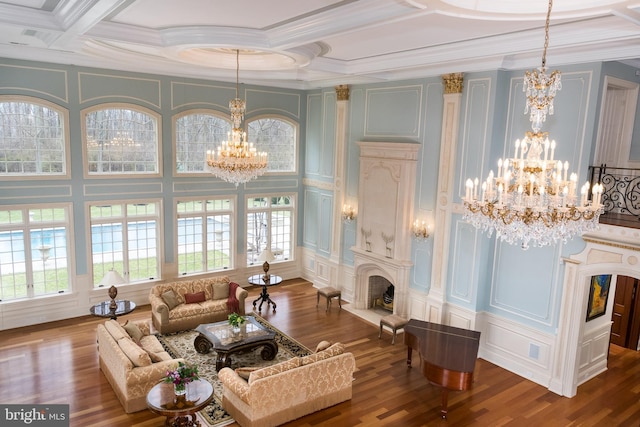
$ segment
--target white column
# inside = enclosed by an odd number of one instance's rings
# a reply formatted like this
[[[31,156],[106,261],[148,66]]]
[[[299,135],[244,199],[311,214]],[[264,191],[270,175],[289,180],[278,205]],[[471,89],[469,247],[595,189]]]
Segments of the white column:
[[[433,253],[431,283],[429,294],[427,298],[427,305],[426,320],[440,323],[445,319],[443,310],[445,291],[448,276],[447,272],[451,221],[457,139],[463,83],[463,73],[443,74],[443,80],[445,85],[440,154],[436,205],[433,232]]]
[[[335,87],[337,97],[336,108],[336,123],[335,146],[334,173],[334,229],[332,235],[330,258],[333,263],[340,265],[342,236],[343,236],[342,211],[345,202],[347,138],[348,126],[349,85],[339,85]]]

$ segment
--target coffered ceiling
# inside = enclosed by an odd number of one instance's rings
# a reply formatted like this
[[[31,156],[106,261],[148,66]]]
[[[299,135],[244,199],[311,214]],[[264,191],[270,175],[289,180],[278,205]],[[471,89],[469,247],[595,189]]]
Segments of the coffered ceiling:
[[[540,65],[544,40],[544,29],[548,0],[169,0],[0,0],[0,57],[21,59],[228,81],[236,81],[236,49],[240,49],[240,82],[304,89],[432,76],[452,72],[532,68]],[[547,63],[550,68],[576,63],[618,60],[640,68],[640,0],[554,0]]]

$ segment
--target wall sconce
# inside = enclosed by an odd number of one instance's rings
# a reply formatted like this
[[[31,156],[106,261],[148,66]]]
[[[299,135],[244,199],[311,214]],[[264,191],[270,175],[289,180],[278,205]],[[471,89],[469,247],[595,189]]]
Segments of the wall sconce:
[[[413,223],[412,230],[413,236],[416,240],[420,241],[424,241],[429,238],[431,230],[431,226],[424,221],[417,220]]]
[[[350,205],[343,205],[342,216],[343,221],[347,222],[348,223],[352,222],[354,220],[356,216],[355,209]]]

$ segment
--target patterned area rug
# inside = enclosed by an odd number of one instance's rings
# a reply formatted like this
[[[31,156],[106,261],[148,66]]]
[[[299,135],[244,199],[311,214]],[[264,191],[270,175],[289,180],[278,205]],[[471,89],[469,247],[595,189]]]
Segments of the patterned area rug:
[[[216,354],[213,350],[207,354],[197,353],[194,347],[194,340],[198,333],[193,330],[157,336],[159,340],[167,351],[173,358],[182,357],[187,361],[198,366],[200,377],[209,381],[214,386],[214,398],[211,404],[198,414],[211,427],[217,427],[229,424],[235,420],[224,410],[221,404],[222,400],[223,387],[217,376],[215,365]],[[243,354],[236,354],[231,356],[232,363],[230,368],[245,367],[260,367],[272,365],[289,359],[310,354],[310,350],[279,330],[259,316],[253,315],[258,322],[266,328],[275,332],[278,346],[278,352],[274,360],[268,361],[263,360],[260,355],[262,347]]]

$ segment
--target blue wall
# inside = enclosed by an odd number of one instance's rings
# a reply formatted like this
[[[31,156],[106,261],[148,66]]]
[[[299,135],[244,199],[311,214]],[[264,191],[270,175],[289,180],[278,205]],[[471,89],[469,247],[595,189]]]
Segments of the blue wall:
[[[20,181],[3,180],[0,186],[0,205],[52,202],[73,202],[77,275],[87,274],[89,270],[86,248],[88,244],[86,231],[85,202],[99,200],[126,200],[143,198],[161,198],[164,202],[164,262],[169,263],[175,262],[173,217],[174,197],[233,194],[238,196],[238,219],[244,218],[244,195],[280,192],[296,193],[300,202],[302,193],[300,183],[305,165],[300,161],[298,174],[267,175],[237,188],[212,176],[173,177],[173,143],[172,116],[189,109],[212,109],[225,116],[229,116],[228,101],[235,97],[235,84],[156,75],[142,74],[52,64],[0,59],[0,95],[24,95],[48,100],[68,110],[70,119],[71,161],[71,179],[57,180],[53,179]],[[133,104],[153,110],[161,115],[162,159],[163,176],[156,178],[126,178],[110,177],[106,179],[84,178],[82,153],[81,110],[101,103],[122,103]],[[239,96],[247,101],[246,120],[267,114],[277,115],[299,124],[299,150],[302,157],[305,153],[307,99],[303,91],[263,87],[241,84]],[[237,223],[239,239],[237,245],[239,253],[243,253],[246,246],[243,238],[245,221],[240,219]],[[302,242],[302,221],[298,222],[298,245]]]

